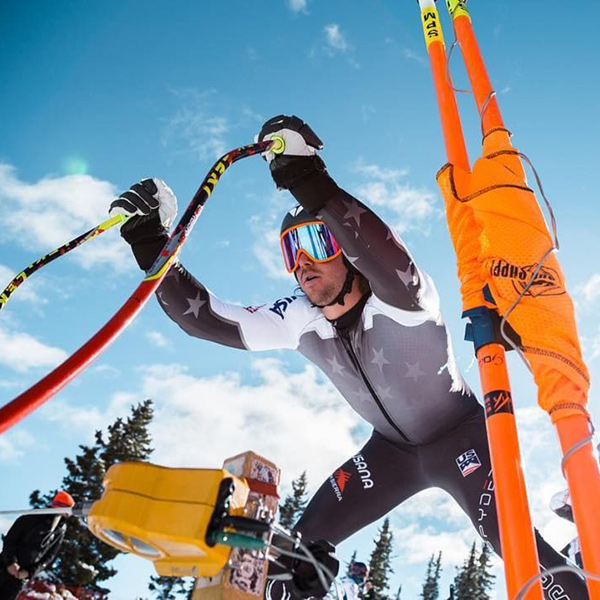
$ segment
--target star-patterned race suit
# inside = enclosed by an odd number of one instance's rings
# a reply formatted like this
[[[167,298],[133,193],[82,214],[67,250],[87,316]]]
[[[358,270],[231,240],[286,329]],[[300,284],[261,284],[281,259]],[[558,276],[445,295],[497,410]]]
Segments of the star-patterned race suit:
[[[333,323],[304,296],[290,296],[262,306],[245,308],[220,301],[178,263],[173,266],[158,290],[159,303],[168,316],[190,335],[244,350],[296,349],[323,370],[354,410],[374,427],[373,435],[364,447],[331,475],[312,499],[296,527],[307,540],[325,538],[335,545],[380,517],[411,496],[429,487],[441,487],[453,496],[481,534],[500,554],[500,545],[483,409],[456,368],[447,329],[441,317],[437,292],[430,277],[417,267],[402,241],[375,213],[336,185],[326,172],[303,186],[290,190],[303,207],[322,219],[331,230],[349,262],[367,279],[373,292]],[[567,573],[545,578],[547,598],[587,598],[585,586],[577,576]],[[538,535],[540,562],[547,567],[565,565],[565,561]]]

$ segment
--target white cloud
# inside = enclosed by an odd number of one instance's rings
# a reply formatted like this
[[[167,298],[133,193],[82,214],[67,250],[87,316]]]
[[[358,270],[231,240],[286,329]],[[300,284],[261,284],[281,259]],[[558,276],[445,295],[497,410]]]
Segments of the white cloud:
[[[426,232],[430,224],[431,219],[439,217],[441,211],[435,207],[438,196],[426,189],[412,187],[405,179],[409,171],[383,168],[377,165],[369,164],[359,161],[355,166],[354,170],[368,179],[357,186],[358,197],[364,200],[374,208],[383,208],[391,211],[395,219],[391,224],[401,233],[414,228],[419,228]]]
[[[24,454],[26,450],[31,448],[35,443],[35,439],[27,432],[20,429],[10,431],[5,433],[0,436],[0,463],[8,464],[17,462]]]
[[[288,0],[288,5],[291,10],[296,13],[303,13],[308,14],[307,6],[308,4],[307,0]]]
[[[600,273],[595,273],[584,283],[575,287],[574,294],[580,299],[587,304],[591,304],[600,299]]]
[[[56,423],[69,432],[75,432],[79,438],[84,438],[89,436],[93,431],[104,428],[110,421],[119,416],[124,416],[126,409],[120,414],[117,409],[122,409],[122,404],[115,405],[111,404],[106,412],[102,412],[97,406],[92,406],[78,403],[74,405],[65,400],[54,398],[52,401],[47,403],[40,409],[39,414],[44,418],[51,422]]]
[[[475,537],[475,532],[472,528],[455,531],[441,531],[436,527],[426,527],[414,523],[398,529],[394,528],[394,539],[396,543],[396,548],[399,552],[404,563],[420,565],[426,563],[431,555],[441,551],[445,561],[456,564],[460,564],[466,558]]]
[[[372,106],[374,105],[366,104],[362,104],[361,107],[361,113],[363,121],[367,122],[374,113],[375,115],[376,109]]]
[[[350,49],[348,43],[338,24],[331,24],[324,27],[324,31],[328,47],[333,51],[346,52]]]
[[[28,279],[15,290],[11,294],[10,299],[11,305],[14,301],[28,302],[37,306],[43,304],[47,304],[48,300],[39,293],[40,282],[37,277],[32,282]],[[0,264],[0,291],[4,289],[13,279],[18,272],[4,265]]]
[[[25,249],[45,254],[60,246],[106,219],[108,207],[117,194],[117,188],[109,182],[96,179],[88,175],[47,176],[32,184],[19,179],[15,167],[5,163],[0,163],[0,243],[16,243]],[[121,239],[114,231],[105,233],[73,251],[72,260],[89,269],[101,264],[107,264],[120,269],[127,268],[131,264],[125,259],[129,252]],[[32,260],[39,257],[33,255]]]
[[[420,53],[415,52],[407,47],[402,50],[402,54],[404,58],[417,62],[420,64],[426,64],[426,60],[424,56]]]
[[[360,420],[345,403],[331,384],[323,381],[315,368],[309,365],[300,372],[290,373],[283,363],[274,359],[259,359],[252,362],[256,383],[246,383],[235,373],[199,378],[191,375],[180,365],[154,365],[143,370],[143,381],[137,393],[124,393],[114,397],[112,401],[124,406],[151,397],[155,403],[155,416],[152,428],[153,443],[156,449],[153,461],[170,466],[219,467],[225,458],[247,450],[252,450],[276,462],[281,469],[286,486],[306,468],[311,486],[316,486],[359,448],[351,433]]]
[[[0,326],[0,348],[2,348],[2,352],[0,352],[0,364],[5,366],[18,372],[25,372],[33,368],[40,367],[54,367],[68,357],[66,352],[60,348],[49,346],[45,344],[29,334],[13,332],[6,329]]]
[[[280,226],[283,216],[282,207],[291,207],[296,204],[293,198],[289,197],[289,202],[285,202],[280,191],[274,191],[264,204],[266,208],[263,213],[255,215],[250,218],[250,229],[255,238],[252,248],[253,253],[267,275],[273,279],[287,280],[294,284],[293,280],[284,267],[279,238]]]
[[[215,115],[216,110],[211,105],[211,98],[217,93],[213,90],[201,93],[195,90],[187,89],[185,90],[173,90],[173,94],[177,98],[179,105],[175,113],[169,119],[162,133],[162,141],[165,146],[179,148],[182,153],[192,153],[201,160],[218,158],[228,150],[225,137],[230,128],[229,118],[221,115]]]
[[[97,365],[93,370],[98,373],[103,373],[110,377],[116,377],[121,374],[121,370],[111,365],[104,363]]]
[[[157,347],[162,348],[170,348],[172,345],[170,341],[164,335],[159,332],[155,331],[148,331],[145,335],[148,340]]]

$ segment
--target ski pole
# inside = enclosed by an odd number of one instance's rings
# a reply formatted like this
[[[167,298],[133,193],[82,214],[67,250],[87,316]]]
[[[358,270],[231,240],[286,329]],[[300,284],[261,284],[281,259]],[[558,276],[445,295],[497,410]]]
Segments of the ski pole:
[[[119,213],[89,230],[38,259],[16,275],[13,279],[4,289],[0,295],[0,310],[2,310],[15,290],[29,277],[38,270],[86,242],[94,238],[116,225],[126,222],[130,218]]]
[[[504,348],[492,339],[476,347],[481,383],[485,401],[486,421],[493,474],[501,543],[507,588],[510,598],[514,597],[525,583],[539,573],[537,552],[522,470],[520,453]],[[457,105],[448,74],[442,28],[434,0],[419,0],[423,29],[437,96],[448,162],[467,174],[470,170]],[[473,319],[473,326],[487,325],[491,317],[487,308],[481,306],[481,320]],[[456,204],[452,209],[463,213],[461,221],[474,219],[468,208]],[[538,581],[528,595],[530,600],[543,598],[541,587]]]
[[[236,161],[262,152],[272,146],[281,146],[281,142],[269,140],[234,149],[222,156],[213,166],[201,184],[155,262],[137,288],[110,320],[82,346],[60,365],[42,379],[0,409],[0,433],[11,427],[48,400],[81,372],[115,340],[133,320],[159,286],[176,256],[185,242],[211,193],[225,171]]]
[[[12,516],[35,515],[58,515],[82,517],[88,514],[93,502],[82,502],[84,503],[79,503],[72,507],[46,508],[17,510],[8,510],[0,511],[0,516]]]
[[[570,492],[575,522],[578,530],[582,551],[583,561],[586,571],[600,575],[600,542],[598,538],[600,507],[600,476],[591,438],[591,426],[588,416],[581,413],[559,419],[555,423],[563,455],[563,468]],[[467,9],[466,0],[446,0],[446,6],[452,18],[458,42],[459,42],[482,121],[482,128],[484,135],[496,128],[504,128],[500,111],[473,28],[472,19]],[[596,580],[588,579],[587,583],[592,599],[600,599],[600,583]]]

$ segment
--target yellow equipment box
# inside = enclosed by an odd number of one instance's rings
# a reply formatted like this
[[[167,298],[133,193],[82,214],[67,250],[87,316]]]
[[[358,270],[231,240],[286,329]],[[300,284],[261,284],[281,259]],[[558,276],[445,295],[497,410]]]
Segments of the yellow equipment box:
[[[94,535],[120,550],[136,554],[153,562],[159,575],[174,576],[212,577],[221,571],[229,559],[231,548],[219,543],[211,547],[206,539],[206,533],[217,504],[217,499],[224,489],[231,492],[227,504],[228,514],[243,516],[249,490],[247,482],[222,469],[175,469],[139,462],[118,463],[109,469],[104,480],[104,492],[102,498],[93,504],[87,518],[88,526]]]

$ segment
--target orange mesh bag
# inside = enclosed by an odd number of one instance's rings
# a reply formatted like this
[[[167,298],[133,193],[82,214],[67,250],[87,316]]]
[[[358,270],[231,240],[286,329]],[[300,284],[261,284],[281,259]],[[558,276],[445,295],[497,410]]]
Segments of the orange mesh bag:
[[[464,311],[482,305],[497,309],[500,315],[508,315],[507,320],[521,338],[523,349],[530,363],[538,389],[538,402],[551,416],[553,421],[584,412],[589,388],[589,376],[581,355],[572,302],[567,292],[561,268],[554,253],[547,257],[531,285],[527,287],[540,261],[553,244],[551,237],[533,191],[527,186],[523,167],[517,151],[510,143],[510,133],[504,129],[495,129],[484,138],[482,157],[475,163],[472,173],[467,173],[450,164],[442,168],[437,177],[445,202],[448,224],[457,257]],[[483,290],[486,284],[493,299],[484,297]],[[527,290],[513,310],[508,312],[526,288]]]

